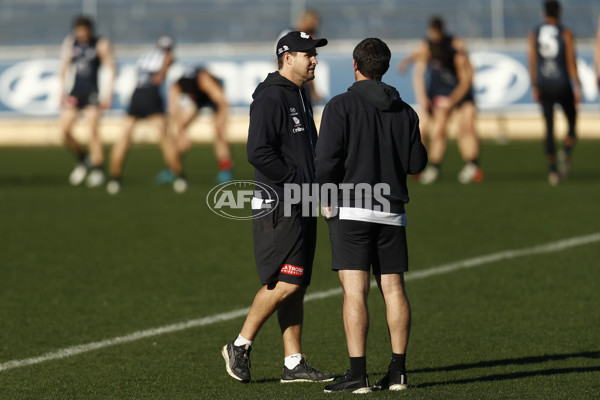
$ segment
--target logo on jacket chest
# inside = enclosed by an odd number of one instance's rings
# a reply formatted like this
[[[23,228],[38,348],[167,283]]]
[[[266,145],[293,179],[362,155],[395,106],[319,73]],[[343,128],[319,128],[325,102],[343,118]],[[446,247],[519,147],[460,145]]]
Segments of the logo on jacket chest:
[[[291,117],[294,124],[294,126],[292,130],[293,133],[303,132],[306,130],[302,123],[302,121],[299,117],[299,113],[297,112],[295,108],[291,107],[290,110],[290,117]]]

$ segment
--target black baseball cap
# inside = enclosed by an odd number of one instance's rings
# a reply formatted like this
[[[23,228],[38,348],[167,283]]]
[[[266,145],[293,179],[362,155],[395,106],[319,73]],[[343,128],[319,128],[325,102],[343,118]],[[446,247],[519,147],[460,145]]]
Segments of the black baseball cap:
[[[276,49],[276,54],[278,58],[281,58],[285,52],[305,52],[313,48],[325,46],[328,42],[326,38],[316,39],[312,39],[310,35],[304,32],[298,31],[291,31],[279,39]]]

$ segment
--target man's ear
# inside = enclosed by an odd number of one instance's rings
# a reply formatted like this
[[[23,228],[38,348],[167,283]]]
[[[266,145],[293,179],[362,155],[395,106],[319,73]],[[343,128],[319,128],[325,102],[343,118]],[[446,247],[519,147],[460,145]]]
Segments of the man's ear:
[[[353,59],[353,65],[355,73],[357,71],[358,71],[357,63],[355,59]]]

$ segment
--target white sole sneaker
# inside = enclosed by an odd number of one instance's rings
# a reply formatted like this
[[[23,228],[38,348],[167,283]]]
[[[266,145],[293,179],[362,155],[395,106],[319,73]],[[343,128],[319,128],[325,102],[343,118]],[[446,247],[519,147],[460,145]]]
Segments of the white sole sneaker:
[[[187,191],[189,186],[186,180],[182,178],[177,178],[173,183],[173,188],[176,193],[183,193]]]
[[[82,163],[79,163],[73,170],[69,176],[69,183],[73,186],[77,186],[81,184],[85,179],[88,171],[87,167]]]
[[[101,186],[105,183],[105,177],[104,172],[98,169],[95,169],[91,171],[87,177],[86,182],[87,187],[91,188],[95,188]]]
[[[119,182],[112,180],[110,181],[109,181],[106,187],[107,192],[111,195],[115,195],[119,193],[121,189],[121,186]]]

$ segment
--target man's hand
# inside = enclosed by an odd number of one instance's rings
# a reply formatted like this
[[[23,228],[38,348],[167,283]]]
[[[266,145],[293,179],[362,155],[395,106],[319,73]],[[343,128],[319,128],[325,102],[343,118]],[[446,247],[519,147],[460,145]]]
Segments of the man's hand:
[[[328,207],[321,207],[322,213],[323,216],[328,219],[331,218],[332,214],[332,207],[330,206]]]

